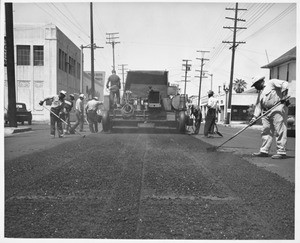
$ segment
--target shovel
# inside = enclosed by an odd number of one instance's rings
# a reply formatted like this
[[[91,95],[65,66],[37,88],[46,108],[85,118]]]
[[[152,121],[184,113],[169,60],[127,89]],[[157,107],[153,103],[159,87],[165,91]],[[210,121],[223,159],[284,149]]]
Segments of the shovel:
[[[251,123],[249,124],[245,127],[239,131],[227,140],[222,143],[221,145],[207,148],[208,153],[209,152],[213,152],[215,151],[226,143],[231,140],[235,137],[237,136],[249,127],[256,123],[258,120],[267,115],[274,109],[279,106],[282,102],[283,101],[285,101],[289,99],[289,97],[286,98],[277,102],[274,106],[264,113],[258,117]]]

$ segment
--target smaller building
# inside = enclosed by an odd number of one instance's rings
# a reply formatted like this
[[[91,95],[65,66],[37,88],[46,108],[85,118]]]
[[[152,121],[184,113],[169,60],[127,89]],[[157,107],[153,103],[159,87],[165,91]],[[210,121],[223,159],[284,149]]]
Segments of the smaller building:
[[[105,72],[103,71],[95,71],[94,74],[94,90],[95,88],[94,96],[96,96],[100,99],[98,100],[102,100],[104,99],[104,95],[105,77]],[[84,93],[88,100],[92,98],[91,87],[91,72],[89,71],[84,71],[83,74],[83,80],[82,89],[82,93]]]
[[[250,118],[249,110],[248,109],[252,106],[256,104],[257,96],[257,91],[253,88],[250,89],[242,93],[234,93],[232,94],[231,113],[231,121],[248,121]],[[224,122],[226,118],[225,116],[226,104],[228,99],[228,95],[224,92],[217,94],[213,96],[218,99],[221,112],[219,113],[218,114],[218,122]],[[205,119],[205,115],[207,112],[207,107],[208,97],[207,95],[201,98],[201,106],[200,104],[203,119]]]

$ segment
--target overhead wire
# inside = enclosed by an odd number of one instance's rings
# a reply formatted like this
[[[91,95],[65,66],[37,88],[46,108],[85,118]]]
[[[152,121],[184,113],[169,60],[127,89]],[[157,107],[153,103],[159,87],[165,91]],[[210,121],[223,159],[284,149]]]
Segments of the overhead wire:
[[[288,8],[283,11],[278,15],[274,18],[259,29],[250,35],[245,38],[248,39],[248,40],[261,33],[265,31],[271,27],[276,23],[289,14],[296,9],[296,5],[295,4],[291,4]]]

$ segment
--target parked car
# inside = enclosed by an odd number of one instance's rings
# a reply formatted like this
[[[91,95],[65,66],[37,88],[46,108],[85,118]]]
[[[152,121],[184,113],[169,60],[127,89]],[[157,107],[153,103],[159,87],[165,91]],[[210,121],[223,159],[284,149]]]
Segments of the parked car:
[[[16,103],[16,116],[17,122],[21,122],[23,125],[25,121],[27,121],[29,126],[30,125],[32,124],[32,115],[31,111],[28,111],[25,103],[18,103],[20,102]],[[9,120],[8,117],[7,113],[7,109],[5,107],[5,112],[4,116],[5,124],[7,124]]]

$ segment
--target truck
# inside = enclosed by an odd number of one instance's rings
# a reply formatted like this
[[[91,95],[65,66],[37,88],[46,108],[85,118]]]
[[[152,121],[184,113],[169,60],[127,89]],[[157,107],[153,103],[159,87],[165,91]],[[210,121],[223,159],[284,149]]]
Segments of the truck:
[[[179,94],[178,89],[176,85],[170,85],[168,81],[168,71],[146,70],[137,70],[133,71],[128,71],[119,107],[115,105],[115,101],[111,100],[108,94],[104,96],[104,104],[102,112],[102,123],[103,131],[106,132],[110,131],[116,127],[126,127],[149,128],[164,127],[177,129],[178,133],[185,133],[186,127],[190,121],[187,113],[187,109],[185,104],[188,96]]]

